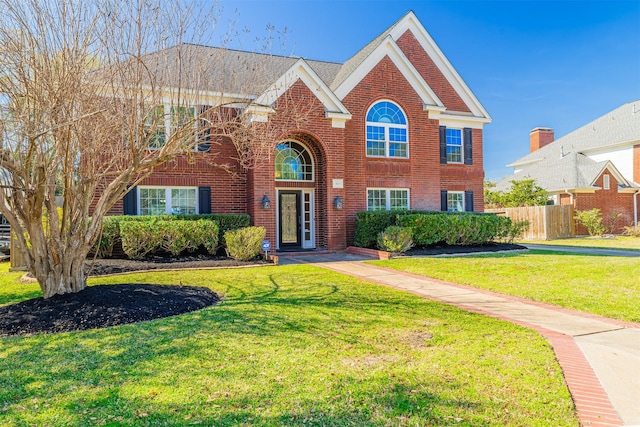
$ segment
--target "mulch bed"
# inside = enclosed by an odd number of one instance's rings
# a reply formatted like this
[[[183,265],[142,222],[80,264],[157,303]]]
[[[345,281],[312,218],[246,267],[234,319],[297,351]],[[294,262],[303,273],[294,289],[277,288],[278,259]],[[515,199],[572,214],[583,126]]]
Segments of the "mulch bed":
[[[176,286],[137,284],[91,286],[80,292],[73,294],[57,295],[47,299],[37,298],[0,307],[0,336],[66,332],[120,325],[167,317],[197,310],[213,305],[220,301],[220,297],[208,288],[189,286]]]
[[[174,286],[125,283],[127,284],[91,286],[76,294],[57,295],[48,299],[38,298],[28,300],[18,303],[0,306],[0,336],[66,332],[108,327],[173,316],[201,309],[220,302],[220,297],[208,288],[189,286]],[[205,255],[196,255],[189,257],[178,257],[162,256],[148,257],[143,260],[117,259],[99,259],[87,261],[87,272],[91,275],[102,275],[145,270],[221,267],[231,267],[271,263],[261,259],[245,262],[236,261],[225,257]],[[416,256],[505,251],[527,249],[523,246],[510,244],[490,244],[474,246],[437,246],[410,250],[404,256]]]

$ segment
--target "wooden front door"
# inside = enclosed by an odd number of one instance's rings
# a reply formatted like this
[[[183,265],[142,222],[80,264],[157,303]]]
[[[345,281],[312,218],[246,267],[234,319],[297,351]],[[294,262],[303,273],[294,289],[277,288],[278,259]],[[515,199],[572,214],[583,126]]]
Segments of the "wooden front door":
[[[301,248],[301,191],[279,191],[279,237],[280,249],[292,249]]]

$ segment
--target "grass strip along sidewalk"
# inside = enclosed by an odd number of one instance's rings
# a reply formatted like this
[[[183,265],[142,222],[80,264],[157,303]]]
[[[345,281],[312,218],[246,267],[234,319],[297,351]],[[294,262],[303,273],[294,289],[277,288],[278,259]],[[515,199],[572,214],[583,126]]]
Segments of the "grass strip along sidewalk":
[[[493,254],[444,258],[399,258],[388,261],[374,261],[373,264],[478,288],[515,296],[616,319],[633,322],[640,322],[640,279],[640,263],[637,258],[576,254],[554,251],[532,250],[527,253]]]
[[[92,285],[119,283],[181,284],[206,286],[225,297],[221,304],[196,312],[165,319],[98,330],[51,335],[0,337],[0,425],[137,426],[142,425],[361,426],[481,426],[578,426],[573,405],[550,346],[538,334],[512,324],[310,266],[283,266],[229,270],[144,273],[90,280]],[[24,300],[38,294],[37,285],[15,284],[15,275],[0,273],[0,298],[3,304]]]

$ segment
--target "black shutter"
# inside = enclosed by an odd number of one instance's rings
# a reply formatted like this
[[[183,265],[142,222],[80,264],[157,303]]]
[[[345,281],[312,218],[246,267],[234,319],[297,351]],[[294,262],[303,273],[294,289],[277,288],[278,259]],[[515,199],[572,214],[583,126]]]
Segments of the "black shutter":
[[[440,126],[439,128],[439,132],[440,154],[440,164],[447,164],[446,142],[446,127],[444,126]]]
[[[211,214],[211,187],[206,187],[198,187],[198,196],[199,214]]]
[[[464,128],[464,163],[468,165],[473,165],[472,150],[472,128]]]
[[[201,118],[198,123],[199,127],[198,135],[199,139],[197,147],[197,151],[202,152],[206,152],[210,151],[210,131],[211,133],[210,124],[208,121]],[[201,117],[211,106],[206,106],[202,105],[204,106],[200,106],[199,111]]]
[[[447,190],[441,190],[441,211],[448,211],[448,194]]]
[[[473,195],[474,195],[473,191],[465,191],[465,211],[472,212],[474,211],[474,204]]]
[[[129,192],[124,195],[123,200],[123,215],[137,215],[138,211],[137,210],[137,187],[132,187],[134,188],[130,188]]]

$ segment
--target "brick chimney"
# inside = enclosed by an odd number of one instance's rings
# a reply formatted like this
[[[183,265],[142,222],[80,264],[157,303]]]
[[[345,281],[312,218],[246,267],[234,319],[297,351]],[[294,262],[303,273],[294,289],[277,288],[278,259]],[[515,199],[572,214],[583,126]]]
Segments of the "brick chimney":
[[[530,131],[530,152],[533,152],[545,146],[554,141],[554,132],[552,128],[537,127]]]

